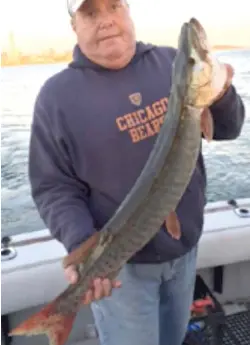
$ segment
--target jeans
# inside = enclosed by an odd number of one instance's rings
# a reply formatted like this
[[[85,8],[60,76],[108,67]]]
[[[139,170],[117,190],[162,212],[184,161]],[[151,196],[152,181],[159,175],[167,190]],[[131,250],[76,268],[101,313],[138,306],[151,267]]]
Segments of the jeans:
[[[122,282],[122,287],[118,289],[114,289],[111,296],[94,303],[91,305],[101,345],[181,345],[184,339],[190,315],[190,307],[192,303],[196,273],[196,257],[197,249],[196,247],[182,257],[169,262],[156,264],[127,264],[120,272],[118,277]]]

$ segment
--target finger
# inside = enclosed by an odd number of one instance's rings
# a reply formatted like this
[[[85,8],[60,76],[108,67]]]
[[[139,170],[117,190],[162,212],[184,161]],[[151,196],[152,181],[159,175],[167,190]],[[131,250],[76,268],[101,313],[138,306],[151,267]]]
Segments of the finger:
[[[73,284],[77,283],[78,277],[78,275],[74,266],[69,266],[64,270],[66,279],[70,282],[69,283]]]
[[[103,296],[103,288],[101,279],[97,278],[98,279],[95,279],[93,283],[94,289],[94,299],[97,300],[101,299]]]
[[[122,285],[121,281],[115,280],[116,281],[112,281],[112,288],[120,288]]]
[[[87,305],[91,303],[93,300],[94,294],[93,296],[93,292],[91,289],[87,291],[83,299],[83,304]]]
[[[108,279],[104,279],[102,283],[104,296],[110,296],[112,288],[112,284],[110,280]]]

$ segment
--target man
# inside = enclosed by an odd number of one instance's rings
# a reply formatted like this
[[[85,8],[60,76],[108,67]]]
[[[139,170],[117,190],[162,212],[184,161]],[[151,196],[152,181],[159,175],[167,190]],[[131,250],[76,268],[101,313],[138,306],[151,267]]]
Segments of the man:
[[[72,26],[77,38],[73,61],[66,69],[52,77],[43,85],[36,101],[31,136],[29,169],[33,197],[42,218],[55,238],[62,242],[69,253],[104,225],[114,213],[135,182],[146,162],[157,136],[167,108],[167,100],[171,85],[171,68],[176,49],[168,47],[158,47],[136,42],[134,28],[127,3],[122,0],[94,0],[78,1],[68,0],[68,7],[72,20]],[[157,236],[130,260],[120,273],[116,281],[96,279],[92,288],[83,297],[85,304],[91,304],[102,345],[181,345],[184,338],[189,317],[189,308],[192,302],[196,264],[196,247],[202,230],[206,180],[202,154],[200,153],[192,179],[177,209],[182,229],[181,240],[171,238],[163,224]],[[213,117],[215,130],[214,140],[229,140],[237,138],[240,134],[244,118],[244,109],[242,101],[231,84],[231,70],[229,67],[228,80],[223,91],[210,108]],[[74,284],[77,280],[76,267],[70,266],[65,271],[68,281]]]

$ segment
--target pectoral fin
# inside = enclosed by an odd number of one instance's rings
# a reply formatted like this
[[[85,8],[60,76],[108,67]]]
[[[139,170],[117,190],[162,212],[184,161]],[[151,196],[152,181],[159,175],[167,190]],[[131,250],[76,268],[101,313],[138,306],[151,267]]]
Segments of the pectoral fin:
[[[171,211],[165,220],[165,224],[168,232],[174,239],[179,240],[181,236],[181,228],[179,220],[177,215],[175,211]]]
[[[209,142],[213,139],[214,131],[214,127],[212,115],[209,109],[207,108],[205,108],[201,114],[200,127],[201,125],[201,131],[203,134],[205,139]]]

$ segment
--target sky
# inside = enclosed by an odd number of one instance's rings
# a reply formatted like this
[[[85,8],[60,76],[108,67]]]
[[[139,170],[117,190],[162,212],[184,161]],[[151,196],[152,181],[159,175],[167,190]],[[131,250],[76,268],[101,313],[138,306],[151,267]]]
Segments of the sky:
[[[192,16],[194,16],[201,21],[205,28],[213,45],[222,44],[226,44],[244,46],[250,46],[250,26],[249,15],[250,11],[246,9],[250,4],[249,0],[238,0],[234,1],[224,0],[209,0],[205,1],[199,0],[129,0],[132,16],[135,22],[136,29],[138,38],[148,42],[171,44],[176,45],[181,25]],[[54,47],[59,50],[65,49],[75,42],[75,38],[70,26],[69,18],[66,6],[66,0],[13,0],[2,2],[1,14],[2,13],[0,34],[2,46],[4,50],[8,47],[8,36],[10,31],[14,32],[16,44],[21,51],[37,51],[50,47]]]

